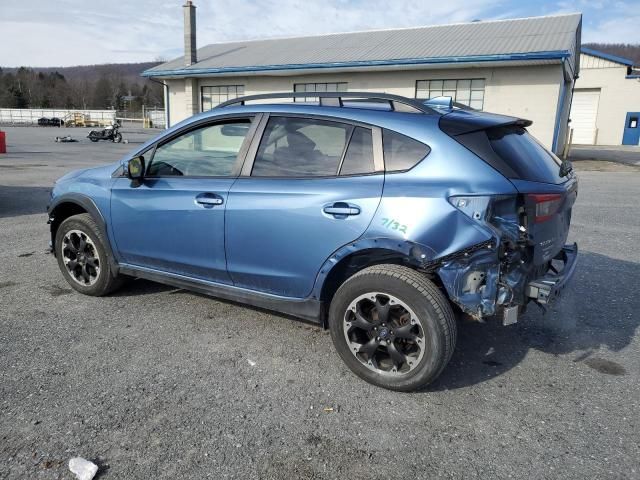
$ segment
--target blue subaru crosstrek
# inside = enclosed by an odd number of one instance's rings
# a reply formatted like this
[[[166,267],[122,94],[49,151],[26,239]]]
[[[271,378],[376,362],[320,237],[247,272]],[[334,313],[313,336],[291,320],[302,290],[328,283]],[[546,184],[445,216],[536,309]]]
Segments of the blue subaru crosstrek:
[[[578,183],[569,163],[561,161],[527,133],[528,120],[474,111],[442,97],[425,102],[387,94],[346,92],[260,95],[235,99],[180,123],[115,164],[73,172],[56,181],[48,209],[52,248],[66,282],[83,294],[98,296],[113,292],[128,277],[138,277],[292,315],[329,327],[336,351],[355,374],[374,384],[394,390],[415,390],[428,384],[442,372],[452,355],[456,340],[456,315],[463,313],[478,321],[493,316],[506,325],[514,323],[530,301],[544,308],[558,296],[576,268],[577,245],[565,245]]]

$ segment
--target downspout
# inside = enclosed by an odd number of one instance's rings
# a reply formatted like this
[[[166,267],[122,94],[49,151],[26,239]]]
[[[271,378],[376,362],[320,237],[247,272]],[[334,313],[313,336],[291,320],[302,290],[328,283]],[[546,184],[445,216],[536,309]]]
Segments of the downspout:
[[[576,33],[576,49],[574,53],[575,62],[574,67],[571,71],[572,82],[571,93],[571,97],[568,108],[567,129],[569,128],[570,115],[575,87],[575,82],[578,78],[579,66],[581,51],[580,47],[581,43],[581,36],[582,16]],[[552,147],[552,151],[555,152],[559,138],[560,130],[560,124],[562,117],[562,109],[566,93],[566,87],[565,72],[566,74],[565,63],[568,58],[562,58],[562,64],[563,82],[562,82],[559,103],[556,115],[556,119]],[[562,153],[567,152],[566,145],[564,150]],[[565,135],[565,141],[569,136]]]
[[[165,127],[166,129],[170,128],[170,113],[169,90],[169,85],[162,81],[155,80],[151,77],[147,77],[152,81],[163,86],[164,97],[165,111]]]
[[[560,124],[562,117],[562,111],[564,103],[564,99],[566,94],[565,65],[565,60],[563,57],[562,62],[562,81],[560,87],[560,93],[557,108],[554,131],[552,146],[552,150],[555,154],[556,152],[557,145],[560,132]]]

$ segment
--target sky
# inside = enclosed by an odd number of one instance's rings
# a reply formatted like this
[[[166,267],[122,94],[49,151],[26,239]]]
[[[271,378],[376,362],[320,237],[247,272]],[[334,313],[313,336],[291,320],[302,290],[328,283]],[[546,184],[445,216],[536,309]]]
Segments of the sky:
[[[197,10],[197,46],[225,41],[429,25],[579,12],[583,13],[583,42],[640,43],[640,0],[615,1],[583,0],[567,1],[537,0],[229,0],[194,0]],[[162,60],[168,60],[182,55],[183,33],[182,0],[120,0],[103,2],[92,0],[0,0],[0,66],[19,66],[46,67]]]

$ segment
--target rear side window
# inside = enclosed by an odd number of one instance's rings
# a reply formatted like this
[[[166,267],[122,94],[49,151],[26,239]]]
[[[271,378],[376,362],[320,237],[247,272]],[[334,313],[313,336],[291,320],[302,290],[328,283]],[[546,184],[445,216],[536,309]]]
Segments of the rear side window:
[[[409,170],[417,164],[430,153],[430,147],[414,139],[396,132],[384,129],[383,132],[383,144],[385,168],[386,172]]]
[[[266,177],[287,177],[332,176],[337,175],[340,162],[343,156],[346,144],[351,134],[352,127],[346,124],[314,119],[272,117],[267,125],[256,156],[251,175]]]
[[[487,133],[492,149],[515,173],[517,178],[531,181],[547,183],[562,183],[563,179],[560,175],[560,161],[536,141],[524,128],[515,126],[488,129]]]
[[[373,146],[371,130],[360,127],[355,127],[340,170],[340,175],[351,175],[373,173],[375,170],[373,155]]]

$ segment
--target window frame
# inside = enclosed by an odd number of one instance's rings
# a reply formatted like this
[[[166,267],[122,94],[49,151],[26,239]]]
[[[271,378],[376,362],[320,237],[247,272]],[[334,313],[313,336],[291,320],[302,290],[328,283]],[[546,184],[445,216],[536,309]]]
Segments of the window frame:
[[[381,129],[383,154],[384,156],[384,130],[410,139],[425,146],[427,150],[426,154],[410,167],[406,169],[397,169],[393,170],[389,169],[386,169],[386,158],[385,161],[385,174],[392,174],[405,173],[411,171],[419,165],[430,155],[432,151],[432,147],[428,144],[414,138],[404,133],[392,129],[386,128]]]
[[[236,95],[233,99],[238,98],[245,96],[245,84],[230,84],[228,85],[200,85],[200,112],[210,111],[220,104],[225,102],[220,102],[214,106],[207,110],[204,109],[204,88],[223,88],[236,87]],[[242,94],[238,96],[237,92],[239,87],[242,87]],[[228,98],[224,101],[232,100],[233,98]],[[228,96],[228,90],[227,92],[227,98]]]
[[[382,132],[380,127],[348,119],[332,117],[323,115],[289,113],[280,112],[276,113],[267,113],[263,114],[256,131],[250,146],[244,163],[241,170],[240,178],[248,178],[262,180],[309,180],[339,178],[346,178],[381,174],[385,174],[384,165],[384,161],[382,151]],[[337,170],[334,175],[312,176],[252,176],[251,173],[257,156],[258,150],[264,136],[268,122],[271,117],[297,118],[311,120],[319,120],[348,125],[353,127],[347,142],[345,144]],[[374,172],[344,175],[340,175],[340,170],[355,127],[361,127],[371,131],[373,144],[374,168]]]
[[[214,119],[208,118],[188,125],[162,138],[144,151],[145,153],[151,151],[151,155],[145,166],[145,171],[152,164],[157,149],[181,136],[196,130],[224,123],[242,120],[250,120],[250,126],[239,150],[232,170],[230,174],[221,176],[197,175],[145,175],[144,179],[158,179],[162,178],[185,179],[220,179],[237,178],[241,170],[243,164],[259,123],[259,114],[239,115],[236,114],[217,117]]]
[[[458,87],[459,81],[469,81],[469,104],[473,100],[471,97],[473,91],[480,91],[480,89],[473,89],[473,81],[483,80],[483,86],[482,91],[483,93],[482,104],[481,108],[475,110],[484,111],[484,107],[486,90],[487,79],[484,77],[475,77],[473,78],[434,78],[418,79],[415,81],[414,98],[421,100],[427,100],[427,98],[418,97],[418,84],[421,82],[428,82],[428,87],[426,91],[431,91],[430,84],[432,82],[443,82],[442,91],[444,91],[444,83],[448,81],[455,81],[456,83],[454,91],[456,92],[456,98],[451,99],[455,102],[461,103],[457,98]],[[419,90],[424,91],[424,88]],[[470,105],[464,104],[470,107]]]
[[[316,89],[318,85],[324,85],[325,87],[324,92],[340,93],[341,92],[348,92],[348,88],[349,82],[345,81],[338,81],[334,82],[302,82],[293,84],[293,92],[298,93],[307,93],[306,86],[314,85]],[[302,103],[311,101],[307,99],[317,99],[318,97],[311,96],[307,97],[303,97],[293,98],[294,103]],[[336,90],[326,90],[326,86],[336,84]],[[299,86],[305,86],[305,91],[295,89]],[[340,85],[344,85],[344,90],[340,90],[339,87]],[[314,92],[308,92],[311,93],[318,92],[317,88]]]

